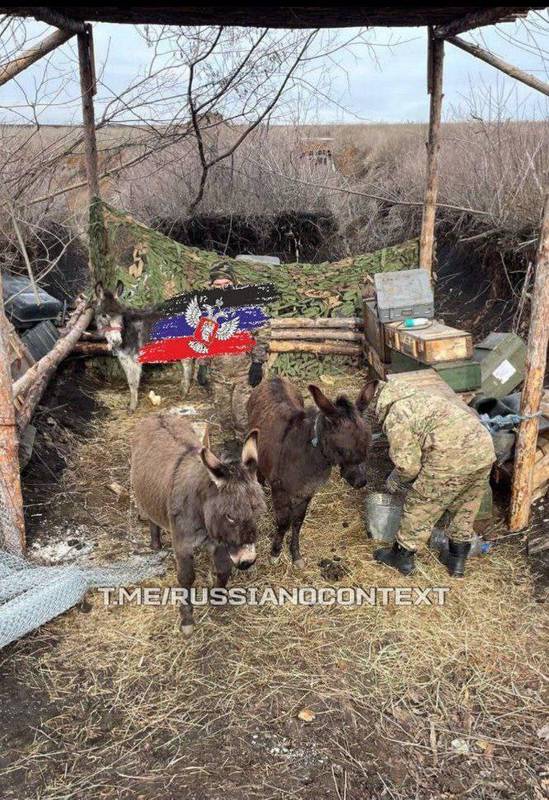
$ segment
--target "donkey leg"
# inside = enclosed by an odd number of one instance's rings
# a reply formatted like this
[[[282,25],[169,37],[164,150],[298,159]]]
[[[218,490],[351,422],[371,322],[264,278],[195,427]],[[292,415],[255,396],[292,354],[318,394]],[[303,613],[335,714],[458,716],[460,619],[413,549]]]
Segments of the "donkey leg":
[[[156,550],[160,550],[162,546],[161,541],[161,530],[159,526],[151,521],[149,524],[150,530],[150,545],[151,549]]]
[[[289,547],[293,565],[297,569],[303,569],[306,563],[300,554],[300,532],[311,498],[305,498],[294,505],[292,509],[292,533]]]
[[[277,529],[272,539],[270,562],[275,565],[279,561],[282,549],[284,537],[290,525],[291,519],[290,499],[284,492],[273,490],[272,495],[272,499],[277,527]]]
[[[189,392],[193,378],[194,359],[186,358],[181,361],[182,378],[181,381],[181,392],[182,398],[186,398]]]
[[[174,538],[177,579],[181,588],[190,590],[193,585],[195,578],[195,574],[193,550],[177,544],[177,535]],[[180,608],[180,630],[186,638],[192,634],[194,625],[193,618],[193,607],[188,597],[181,601]]]
[[[217,545],[213,553],[213,563],[216,575],[216,587],[221,588],[225,588],[226,586],[232,571],[232,563],[229,554],[225,545]]]
[[[119,361],[125,373],[129,388],[130,394],[130,402],[129,409],[131,413],[136,410],[138,402],[138,392],[142,369],[142,365],[138,362],[130,355],[126,353],[120,352],[118,356]]]

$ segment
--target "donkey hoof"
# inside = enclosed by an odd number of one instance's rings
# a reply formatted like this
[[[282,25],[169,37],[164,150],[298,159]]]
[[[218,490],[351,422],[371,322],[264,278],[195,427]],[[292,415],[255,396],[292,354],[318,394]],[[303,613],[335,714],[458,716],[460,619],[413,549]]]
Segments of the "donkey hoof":
[[[281,552],[277,555],[270,554],[269,561],[271,565],[276,565],[280,562],[281,556]]]
[[[185,624],[181,623],[180,628],[181,634],[182,632],[183,637],[188,638],[192,635],[194,628],[194,624]]]
[[[293,568],[298,571],[300,571],[304,569],[306,565],[305,561],[303,558],[299,558],[293,562]]]

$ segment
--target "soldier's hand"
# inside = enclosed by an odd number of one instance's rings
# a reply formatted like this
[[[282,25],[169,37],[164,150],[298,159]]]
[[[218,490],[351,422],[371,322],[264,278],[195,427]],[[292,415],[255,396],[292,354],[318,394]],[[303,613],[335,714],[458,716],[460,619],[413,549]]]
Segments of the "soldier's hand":
[[[261,382],[263,375],[263,368],[261,363],[253,362],[252,363],[249,370],[248,377],[248,382],[251,387],[255,387]]]
[[[198,385],[204,387],[208,385],[208,366],[202,362],[198,367],[197,371],[196,378]]]
[[[404,493],[409,489],[410,483],[404,480],[400,477],[396,468],[395,467],[389,475],[386,480],[386,487],[388,491],[392,494],[399,493]]]

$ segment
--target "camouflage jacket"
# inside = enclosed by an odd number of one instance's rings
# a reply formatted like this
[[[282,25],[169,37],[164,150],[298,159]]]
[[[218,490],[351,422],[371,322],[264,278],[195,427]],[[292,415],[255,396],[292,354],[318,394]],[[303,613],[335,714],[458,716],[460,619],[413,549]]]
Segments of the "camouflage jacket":
[[[209,370],[211,379],[217,380],[234,381],[247,381],[248,373],[252,363],[258,363],[262,364],[266,362],[269,354],[269,345],[271,330],[269,324],[255,331],[250,331],[256,343],[252,351],[241,355],[219,356],[207,360]]]
[[[401,479],[409,481],[415,479],[422,469],[439,476],[464,476],[491,465],[496,460],[491,436],[477,417],[460,404],[442,396],[413,388],[404,381],[395,380],[387,383],[381,383],[373,402],[375,413],[389,441],[391,458]]]

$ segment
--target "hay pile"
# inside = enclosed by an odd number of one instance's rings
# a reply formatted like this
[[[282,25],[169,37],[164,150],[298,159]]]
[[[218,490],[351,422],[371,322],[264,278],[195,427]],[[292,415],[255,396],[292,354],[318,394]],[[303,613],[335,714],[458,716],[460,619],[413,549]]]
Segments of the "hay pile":
[[[371,561],[373,543],[364,536],[361,507],[364,493],[351,490],[336,475],[313,502],[302,532],[302,551],[308,567],[297,576],[285,556],[278,566],[268,564],[270,517],[264,520],[257,565],[251,572],[234,576],[232,586],[328,586],[318,563],[338,557],[345,573],[338,586],[451,586],[446,606],[266,607],[198,608],[196,631],[189,642],[179,636],[174,608],[127,606],[105,610],[98,594],[90,595],[90,613],[73,610],[0,654],[0,667],[26,695],[40,699],[43,721],[25,741],[6,735],[2,798],[61,800],[112,798],[280,799],[301,798],[473,798],[542,797],[548,781],[542,765],[546,742],[538,734],[544,723],[541,693],[546,656],[541,635],[543,607],[533,603],[527,564],[516,539],[504,540],[489,558],[472,560],[467,581],[451,581],[432,555],[423,556],[418,574],[407,580]],[[58,488],[51,494],[50,513],[70,497],[75,518],[86,517],[98,560],[112,560],[147,545],[147,528],[130,509],[128,495],[116,496],[106,488],[113,480],[128,488],[128,433],[149,410],[145,389],[136,417],[126,415],[127,394],[121,385],[98,389],[98,397],[109,409],[82,439]],[[153,385],[165,405],[179,402],[175,381],[164,372]],[[372,484],[377,486],[389,467],[381,447],[373,463]],[[196,387],[190,400],[205,418],[211,412],[206,398]],[[208,564],[204,555],[198,558],[196,585],[207,585]],[[172,558],[168,573],[159,585],[175,584]],[[351,389],[349,377],[336,383]]]

